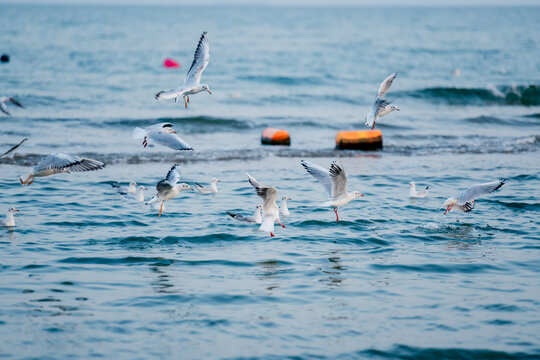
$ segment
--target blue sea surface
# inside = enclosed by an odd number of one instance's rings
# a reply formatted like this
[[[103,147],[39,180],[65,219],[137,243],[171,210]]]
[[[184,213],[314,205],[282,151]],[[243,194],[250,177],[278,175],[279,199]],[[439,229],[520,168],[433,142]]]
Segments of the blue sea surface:
[[[15,229],[0,228],[0,357],[8,359],[158,359],[540,359],[540,8],[468,8],[260,7],[42,6],[0,5],[0,53],[10,54],[11,62],[0,64],[0,96],[13,96],[26,106],[22,109],[10,106],[11,116],[0,116],[0,153],[27,136],[29,141],[7,158],[0,159],[0,213],[12,205],[20,209]],[[110,185],[134,181],[147,187],[147,199],[174,163],[180,163],[183,182],[208,184],[213,177],[223,180],[215,197],[186,192],[167,202],[162,216],[144,204],[125,201]],[[375,126],[383,131],[384,149],[370,152],[335,150],[335,136],[339,130],[366,129],[363,119],[370,110],[381,81],[394,71],[399,73],[386,97],[401,109],[382,118]],[[274,237],[231,219],[225,211],[249,215],[260,202],[244,171],[292,198],[290,213]],[[299,164],[302,158],[327,167],[336,159],[346,168],[350,188],[366,195],[340,209],[339,223],[331,209],[318,206],[327,199],[323,189]],[[202,30],[209,31],[211,60],[202,78],[213,92],[193,95],[187,110],[182,101],[155,101],[154,93],[180,85],[188,68]],[[38,178],[27,188],[18,183],[43,156],[59,151],[107,162],[105,170]],[[196,151],[180,153],[158,145],[145,148],[131,137],[132,130],[168,121]],[[442,202],[472,184],[507,178],[501,190],[478,200],[472,213],[443,215]],[[290,147],[260,145],[260,133],[266,126],[287,129],[293,141]],[[432,188],[428,198],[409,200],[409,181]],[[182,69],[165,69],[161,63],[169,56],[181,62]]]

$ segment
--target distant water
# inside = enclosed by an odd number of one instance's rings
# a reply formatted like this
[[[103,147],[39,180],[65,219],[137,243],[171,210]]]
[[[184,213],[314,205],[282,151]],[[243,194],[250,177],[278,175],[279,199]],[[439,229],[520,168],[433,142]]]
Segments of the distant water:
[[[540,160],[540,8],[428,8],[84,7],[0,5],[0,53],[9,53],[12,62],[0,65],[0,95],[14,96],[27,107],[12,109],[13,117],[0,116],[0,151],[28,136],[29,141],[10,158],[0,160],[0,212],[12,204],[21,209],[15,230],[0,229],[0,357],[18,359],[72,358],[329,359],[531,359],[540,357]],[[184,181],[207,183],[214,177],[222,179],[218,196],[205,197],[190,193],[168,202],[162,218],[144,206],[123,201],[109,185],[134,180],[152,189],[175,162],[181,163]],[[394,71],[399,73],[387,97],[401,108],[376,124],[384,133],[384,150],[372,152],[334,150],[335,132],[344,129],[364,129],[363,117],[369,110],[381,80]],[[224,213],[229,210],[250,215],[259,200],[242,175],[246,171],[294,199],[289,204],[292,215],[272,238],[235,222]],[[367,195],[341,209],[338,224],[331,209],[317,207],[326,196],[298,163],[303,157],[327,167],[337,157],[348,172],[350,187]],[[214,93],[192,96],[189,110],[180,103],[155,101],[153,94],[181,83],[201,31],[209,30],[212,59],[203,77]],[[58,151],[94,157],[109,164],[104,171],[36,179],[33,186],[22,188],[18,181],[43,155]],[[507,177],[507,183],[499,192],[478,201],[472,213],[444,216],[438,208],[445,199],[472,184]],[[169,121],[196,151],[178,153],[130,140],[133,127]],[[292,135],[291,147],[261,147],[260,132],[267,126],[286,128]],[[427,199],[408,200],[408,182],[433,188]],[[182,62],[181,70],[165,69],[160,65],[167,56]]]

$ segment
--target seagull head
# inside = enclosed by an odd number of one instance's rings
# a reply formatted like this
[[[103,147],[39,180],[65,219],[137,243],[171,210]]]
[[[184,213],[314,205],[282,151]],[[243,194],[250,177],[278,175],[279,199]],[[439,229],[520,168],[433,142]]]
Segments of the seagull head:
[[[182,190],[194,190],[191,186],[185,183],[181,183],[180,185],[179,183],[179,188]]]
[[[286,201],[293,200],[291,198],[287,196],[284,196],[283,195],[282,200]]]
[[[358,198],[359,197],[364,197],[364,195],[357,191],[353,192],[353,195]]]
[[[410,182],[410,187],[415,188],[415,182],[413,181]]]
[[[257,205],[256,209],[258,210],[256,211],[261,211],[262,209],[262,205]]]
[[[177,134],[176,133],[176,131],[171,127],[166,127],[168,128],[163,128],[163,130],[167,133]]]
[[[208,84],[202,84],[202,87],[203,91],[207,91],[209,94],[213,94],[211,92]]]
[[[137,185],[137,183],[133,181],[131,182],[130,182],[129,186],[132,187],[136,187]]]
[[[139,188],[137,189],[142,190],[149,190],[144,186],[139,186]]]
[[[391,110],[394,111],[394,110],[396,111],[400,111],[400,109],[396,106],[392,104],[393,105],[390,105]]]
[[[222,181],[216,178],[215,177],[212,181],[212,183],[215,183],[220,182]]]
[[[13,214],[17,212],[19,212],[21,211],[15,208],[16,207],[11,206],[8,210],[8,212]]]

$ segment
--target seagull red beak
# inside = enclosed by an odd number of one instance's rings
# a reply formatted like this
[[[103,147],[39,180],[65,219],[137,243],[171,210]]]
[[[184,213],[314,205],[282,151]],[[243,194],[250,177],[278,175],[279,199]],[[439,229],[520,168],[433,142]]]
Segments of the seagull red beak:
[[[171,133],[177,134],[176,133],[176,131],[172,130],[171,129]]]
[[[210,94],[212,94],[210,90],[208,90],[206,91]]]

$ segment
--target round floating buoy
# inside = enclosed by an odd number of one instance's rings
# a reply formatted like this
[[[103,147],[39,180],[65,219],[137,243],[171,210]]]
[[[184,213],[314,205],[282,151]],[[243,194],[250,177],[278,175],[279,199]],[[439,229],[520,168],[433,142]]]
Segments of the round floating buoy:
[[[181,66],[179,63],[174,60],[170,58],[168,58],[164,60],[163,65],[164,67],[171,68],[180,68]]]
[[[287,131],[281,129],[271,128],[267,128],[263,130],[261,137],[261,143],[269,145],[290,145],[290,137]]]
[[[5,54],[2,54],[0,57],[0,62],[6,63],[9,62],[10,58],[9,59],[9,55]]]
[[[369,150],[382,149],[382,132],[379,130],[363,130],[361,131],[341,131],[337,133],[336,138],[336,148],[341,149],[352,149]]]

